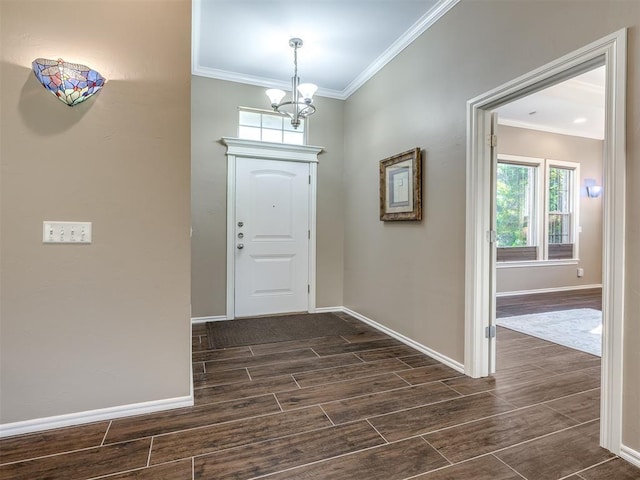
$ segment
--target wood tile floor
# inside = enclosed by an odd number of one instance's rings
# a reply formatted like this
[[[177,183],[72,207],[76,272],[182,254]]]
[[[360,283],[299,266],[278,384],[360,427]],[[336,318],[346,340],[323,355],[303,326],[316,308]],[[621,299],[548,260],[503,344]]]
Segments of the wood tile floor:
[[[193,364],[196,406],[192,407],[0,440],[0,479],[106,479],[117,480],[274,479],[451,480],[552,480],[640,480],[640,470],[598,447],[599,385],[599,359],[506,329],[499,330],[500,359],[505,366],[493,377],[474,381],[351,318],[340,314],[360,331],[356,335],[208,351],[205,325],[193,327]]]

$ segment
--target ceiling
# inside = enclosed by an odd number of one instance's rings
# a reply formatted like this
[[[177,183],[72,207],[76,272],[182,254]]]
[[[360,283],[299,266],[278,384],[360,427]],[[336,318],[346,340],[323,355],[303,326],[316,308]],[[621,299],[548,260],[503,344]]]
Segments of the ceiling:
[[[460,0],[193,0],[192,73],[196,75],[273,88],[289,90],[293,67],[293,51],[289,44],[289,38],[298,37],[305,42],[298,53],[299,76],[302,82],[312,82],[319,86],[318,95],[345,100],[407,46],[455,5]],[[600,139],[604,138],[604,66],[498,108],[500,123],[509,125]],[[578,118],[586,119],[581,123],[573,123]]]
[[[460,0],[193,0],[193,74],[269,87],[290,89],[290,80],[293,74],[293,51],[289,46],[289,38],[300,37],[305,44],[298,52],[299,75],[302,82],[312,82],[319,86],[318,95],[345,99]]]
[[[604,140],[605,112],[605,66],[590,71],[505,105],[497,109],[498,117],[498,123],[508,125],[570,135]]]

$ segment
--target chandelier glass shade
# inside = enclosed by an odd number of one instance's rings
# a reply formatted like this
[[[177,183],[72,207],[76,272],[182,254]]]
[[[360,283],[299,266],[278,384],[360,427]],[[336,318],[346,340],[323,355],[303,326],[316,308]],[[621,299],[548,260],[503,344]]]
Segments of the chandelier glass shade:
[[[315,113],[316,108],[313,104],[313,96],[317,90],[317,86],[311,83],[301,83],[298,76],[297,59],[297,50],[303,45],[303,41],[298,38],[291,38],[289,44],[294,50],[294,75],[292,78],[292,91],[290,100],[285,100],[286,92],[279,89],[270,89],[265,92],[270,100],[273,110],[281,114],[290,118],[292,126],[297,129],[301,125],[301,120]]]

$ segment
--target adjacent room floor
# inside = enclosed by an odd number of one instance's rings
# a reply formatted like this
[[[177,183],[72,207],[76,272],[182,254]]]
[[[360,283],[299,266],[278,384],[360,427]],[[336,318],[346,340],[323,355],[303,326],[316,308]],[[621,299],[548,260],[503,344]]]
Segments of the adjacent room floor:
[[[499,332],[500,372],[491,378],[473,380],[344,314],[338,314],[360,332],[350,336],[328,336],[308,340],[209,350],[204,325],[193,327],[195,407],[0,440],[1,479],[53,479],[76,480],[93,478],[174,480],[201,479],[298,479],[429,480],[459,479],[488,480],[598,479],[639,480],[640,470],[598,447],[600,364],[599,358],[504,329]]]

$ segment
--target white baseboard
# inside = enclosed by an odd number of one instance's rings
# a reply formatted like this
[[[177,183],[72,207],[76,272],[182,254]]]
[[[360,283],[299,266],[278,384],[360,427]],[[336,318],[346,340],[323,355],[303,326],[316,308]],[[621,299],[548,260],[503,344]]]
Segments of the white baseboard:
[[[623,459],[634,465],[640,469],[640,452],[634,450],[628,447],[623,444],[621,447],[619,456]]]
[[[117,418],[139,415],[177,408],[194,406],[194,399],[193,395],[126,405],[48,417],[10,423],[0,425],[0,438],[52,429],[78,425]]]
[[[192,325],[206,323],[206,322],[221,321],[227,320],[227,318],[224,314],[219,316],[214,316],[196,317],[192,317],[191,320]]]
[[[452,368],[461,373],[464,373],[464,365],[409,338],[377,322],[346,307],[342,307],[342,311],[354,317],[409,346],[430,357]]]
[[[496,293],[496,297],[503,297],[521,295],[525,295],[543,293],[548,293],[564,291],[580,290],[589,289],[602,288],[602,284],[595,284],[591,285],[583,285],[573,286],[557,287],[547,288],[528,290],[516,291],[502,292]]]
[[[335,306],[333,307],[323,307],[315,308],[315,313],[325,313],[342,312],[345,310],[344,307],[340,306]]]

